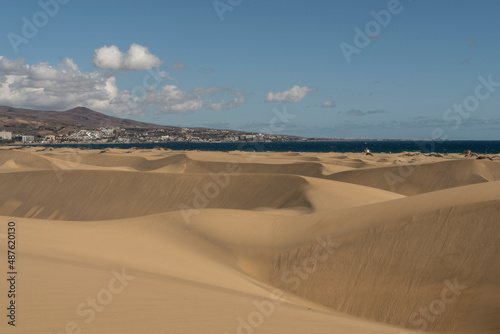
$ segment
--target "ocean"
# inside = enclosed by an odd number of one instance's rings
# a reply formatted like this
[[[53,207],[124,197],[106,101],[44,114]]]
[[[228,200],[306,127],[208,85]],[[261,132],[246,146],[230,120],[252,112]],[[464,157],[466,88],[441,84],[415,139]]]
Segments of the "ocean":
[[[129,143],[125,144],[121,143],[77,144],[45,144],[42,146],[53,147],[85,147],[90,149],[117,148],[122,148],[127,149],[135,147],[149,149],[156,147],[160,147],[175,150],[225,151],[231,151],[235,150],[246,151],[281,152],[337,152],[341,153],[354,152],[363,152],[367,147],[371,152],[378,153],[398,153],[406,151],[419,151],[423,153],[461,153],[467,149],[479,154],[496,154],[500,153],[500,141],[398,141],[382,140],[357,140],[355,141],[282,142],[270,142],[266,143],[260,142],[226,143],[195,143],[189,142],[155,143]]]

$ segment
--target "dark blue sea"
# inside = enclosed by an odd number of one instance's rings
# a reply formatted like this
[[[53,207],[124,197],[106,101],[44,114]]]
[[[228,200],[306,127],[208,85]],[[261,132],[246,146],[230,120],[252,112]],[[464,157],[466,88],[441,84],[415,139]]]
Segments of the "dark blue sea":
[[[423,153],[461,153],[467,149],[479,154],[496,154],[500,153],[500,141],[391,141],[387,140],[381,141],[357,141],[329,141],[307,142],[271,142],[267,143],[257,142],[231,143],[189,143],[185,142],[163,143],[129,143],[125,144],[119,143],[89,144],[48,144],[42,146],[57,147],[85,147],[91,149],[101,149],[109,147],[126,149],[135,147],[148,149],[158,147],[168,148],[174,150],[226,151],[238,150],[243,151],[282,152],[292,151],[293,152],[363,152],[366,148],[375,153],[397,153],[407,151],[419,151]]]

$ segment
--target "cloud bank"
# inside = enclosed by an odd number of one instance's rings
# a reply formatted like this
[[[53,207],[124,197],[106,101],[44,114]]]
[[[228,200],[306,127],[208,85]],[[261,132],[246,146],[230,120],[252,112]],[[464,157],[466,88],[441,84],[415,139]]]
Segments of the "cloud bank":
[[[85,73],[80,71],[72,59],[65,58],[59,65],[55,67],[43,62],[33,65],[27,65],[22,58],[12,61],[0,55],[0,104],[5,105],[21,106],[29,108],[41,108],[68,109],[80,105],[102,110],[109,106],[109,102],[117,97],[118,91],[114,77],[101,72]]]
[[[26,64],[23,58],[11,60],[0,55],[0,105],[8,105],[19,107],[38,109],[65,110],[81,105],[100,111],[107,111],[119,115],[141,115],[151,108],[159,113],[190,113],[204,108],[210,110],[223,110],[235,108],[246,102],[243,93],[232,89],[214,86],[208,87],[198,87],[192,90],[184,90],[168,83],[169,77],[167,73],[158,69],[148,71],[141,84],[129,90],[117,88],[115,74],[102,71],[82,72],[72,59],[66,58],[55,67],[43,62],[32,65]],[[215,100],[214,95],[222,93],[231,98]],[[148,85],[144,86],[145,81]]]

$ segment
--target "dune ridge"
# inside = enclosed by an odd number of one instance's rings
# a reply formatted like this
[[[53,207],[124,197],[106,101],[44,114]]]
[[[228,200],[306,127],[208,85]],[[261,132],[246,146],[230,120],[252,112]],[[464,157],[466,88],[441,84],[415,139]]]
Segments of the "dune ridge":
[[[329,179],[358,184],[399,193],[407,196],[444,189],[477,183],[500,180],[500,166],[497,162],[481,160],[462,160],[458,161],[445,161],[437,163],[424,163],[420,165],[414,165],[383,167],[353,170],[336,173],[328,176]]]

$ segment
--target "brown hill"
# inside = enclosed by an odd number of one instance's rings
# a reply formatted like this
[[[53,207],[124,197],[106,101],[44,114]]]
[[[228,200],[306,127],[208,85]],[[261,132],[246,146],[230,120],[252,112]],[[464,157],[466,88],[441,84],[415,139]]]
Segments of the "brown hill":
[[[84,107],[78,107],[65,111],[53,111],[35,110],[16,108],[5,106],[0,106],[0,128],[10,132],[36,135],[59,134],[65,134],[78,129],[95,129],[105,127],[118,127],[126,129],[174,129],[175,127],[154,124],[135,121],[106,115]]]

